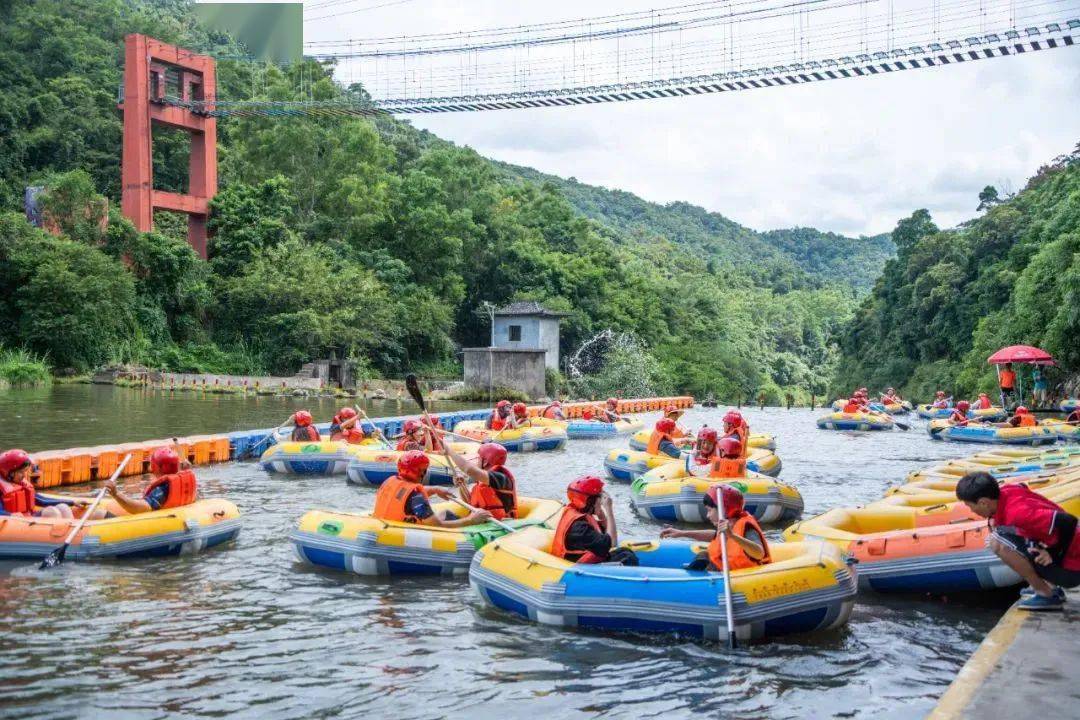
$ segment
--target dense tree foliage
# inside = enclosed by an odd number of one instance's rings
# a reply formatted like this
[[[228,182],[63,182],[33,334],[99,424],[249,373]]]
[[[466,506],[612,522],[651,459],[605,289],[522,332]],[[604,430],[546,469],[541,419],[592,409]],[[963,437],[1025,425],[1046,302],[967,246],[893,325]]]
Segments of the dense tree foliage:
[[[982,216],[953,230],[939,231],[926,210],[919,210],[899,222],[892,236],[899,255],[888,262],[871,295],[864,302],[841,344],[843,356],[835,377],[834,388],[841,393],[857,385],[880,386],[890,384],[922,397],[941,387],[959,395],[995,389],[994,371],[985,361],[1000,346],[1030,343],[1051,352],[1060,363],[1055,376],[1060,380],[1080,369],[1080,149],[1076,151],[1042,168],[1022,192],[1003,202],[990,186],[978,195]]]
[[[116,211],[119,199],[120,119],[115,106],[125,33],[142,32],[195,49],[232,51],[228,39],[206,35],[181,0],[14,0],[0,4],[0,204],[17,210],[24,185],[46,184],[49,206],[66,237],[52,238],[11,213],[0,227],[0,270],[9,280],[0,296],[0,343],[44,354],[58,367],[86,368],[114,359],[180,369],[294,371],[302,362],[334,350],[382,373],[453,364],[457,347],[488,342],[485,304],[532,299],[567,312],[562,345],[570,351],[607,327],[638,338],[650,385],[731,398],[822,390],[819,378],[831,371],[830,339],[850,317],[856,297],[893,249],[886,238],[851,239],[804,229],[761,234],[687,204],[658,206],[629,195],[497,164],[392,118],[254,117],[220,122],[220,191],[212,204],[210,263],[200,262],[183,240],[183,224],[162,218],[155,233],[138,233]],[[219,95],[226,98],[329,99],[342,95],[329,67],[308,60],[285,68],[225,60],[218,64]],[[155,183],[163,189],[183,189],[186,167],[183,136],[155,135]],[[106,198],[112,208],[106,229],[92,222]]]

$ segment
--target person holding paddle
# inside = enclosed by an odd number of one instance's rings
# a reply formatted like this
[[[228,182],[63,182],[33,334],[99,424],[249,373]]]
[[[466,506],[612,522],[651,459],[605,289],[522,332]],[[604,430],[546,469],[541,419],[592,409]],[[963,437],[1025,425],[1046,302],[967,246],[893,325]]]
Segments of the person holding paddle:
[[[967,414],[971,404],[965,400],[960,400],[956,405],[948,419],[950,425],[958,427],[966,427],[969,423],[969,419]]]
[[[620,422],[623,418],[618,412],[618,404],[619,402],[617,398],[612,397],[607,399],[604,407],[599,418],[601,422],[612,423]]]
[[[305,410],[300,410],[294,414],[293,419],[294,427],[291,434],[291,440],[298,442],[317,442],[322,439],[318,430],[313,424],[313,418],[310,412]]]
[[[434,512],[429,501],[430,495],[450,500],[452,496],[450,492],[441,488],[427,487],[423,484],[430,461],[426,454],[418,450],[410,450],[401,455],[397,463],[397,474],[384,481],[378,490],[372,515],[381,520],[413,523],[422,525],[454,528],[483,523],[491,520],[491,513],[482,509],[473,509],[464,518],[458,518],[450,512],[451,518],[440,518]]]
[[[360,444],[366,437],[359,422],[360,418],[356,410],[351,407],[342,407],[332,420],[329,431],[331,441],[346,441],[352,444]]]
[[[462,500],[472,506],[488,511],[492,517],[500,520],[517,517],[517,504],[516,481],[513,474],[505,465],[507,454],[506,448],[497,443],[488,442],[481,445],[477,452],[479,464],[471,462],[460,454],[447,447],[446,455],[456,467],[464,472],[473,482],[471,490],[464,479],[455,474],[455,484],[458,488]]]
[[[155,478],[140,497],[131,497],[119,490],[114,479],[107,480],[104,485],[106,492],[126,511],[131,514],[138,514],[188,505],[196,501],[198,490],[197,480],[191,469],[180,469],[180,457],[171,447],[160,447],[153,452],[150,459],[150,469]]]
[[[508,427],[512,421],[511,417],[511,405],[510,401],[505,399],[497,402],[495,407],[487,419],[485,425],[486,429],[499,431]]]
[[[32,480],[33,464],[30,454],[20,449],[10,449],[0,454],[0,515],[17,515],[72,519],[74,515],[71,505],[64,503],[47,503],[37,496]],[[105,516],[104,510],[98,510],[88,519],[99,519]]]
[[[432,441],[432,436],[430,432],[426,430],[422,422],[416,419],[410,419],[405,422],[403,428],[403,436],[397,444],[395,450],[402,451],[418,450],[426,452],[431,452],[434,448]]]
[[[771,562],[768,544],[763,531],[754,516],[745,510],[743,493],[736,487],[727,483],[711,486],[702,499],[712,528],[699,530],[679,530],[666,525],[659,534],[662,539],[685,538],[710,543],[708,549],[688,565],[687,569],[720,572],[723,566],[722,557],[721,536],[726,535],[727,563],[730,571],[760,566]],[[717,506],[720,492],[725,516],[720,519]]]
[[[674,441],[674,433],[677,427],[675,421],[665,417],[657,421],[647,444],[646,452],[651,455],[666,455],[672,458],[677,458],[681,457],[681,451]]]

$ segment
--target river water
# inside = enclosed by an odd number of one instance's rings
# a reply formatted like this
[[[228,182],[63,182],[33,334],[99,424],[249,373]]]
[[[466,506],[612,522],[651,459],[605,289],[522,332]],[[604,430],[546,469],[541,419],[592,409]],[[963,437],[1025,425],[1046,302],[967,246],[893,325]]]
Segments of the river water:
[[[715,644],[663,636],[611,635],[533,625],[481,606],[464,581],[435,578],[368,579],[300,566],[286,538],[303,512],[316,507],[357,511],[371,506],[375,490],[351,488],[342,477],[312,478],[269,476],[249,462],[197,469],[204,496],[225,496],[240,506],[245,525],[237,543],[199,556],[123,562],[69,563],[45,573],[28,563],[0,565],[0,613],[8,630],[0,651],[0,706],[5,717],[401,717],[548,717],[912,718],[924,715],[1002,612],[1008,598],[861,596],[847,628],[829,633],[787,638],[732,651]],[[17,442],[37,449],[274,425],[302,400],[219,396],[209,400],[142,391],[78,386],[0,394],[0,413],[17,421],[0,426],[0,448]],[[817,430],[810,410],[746,410],[752,430],[775,433],[784,467],[781,477],[801,488],[808,514],[875,499],[908,471],[964,452],[956,445],[932,441],[916,419],[910,432],[856,434]],[[523,494],[560,497],[569,479],[583,473],[600,473],[607,450],[625,445],[626,437],[600,441],[574,441],[562,452],[510,456]],[[611,482],[622,538],[654,538],[660,526],[631,514],[628,485]],[[718,426],[722,410],[691,410],[683,424]],[[321,418],[333,409],[328,400],[314,408]],[[393,402],[379,408],[386,415],[400,412]]]

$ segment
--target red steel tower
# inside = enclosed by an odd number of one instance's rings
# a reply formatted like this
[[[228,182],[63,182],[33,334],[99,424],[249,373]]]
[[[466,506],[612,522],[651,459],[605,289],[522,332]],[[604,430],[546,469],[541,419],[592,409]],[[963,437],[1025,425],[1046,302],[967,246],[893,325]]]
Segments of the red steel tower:
[[[125,38],[124,96],[119,108],[123,109],[122,211],[141,232],[153,229],[153,212],[158,209],[188,214],[188,242],[202,258],[207,258],[207,231],[208,203],[217,190],[216,120],[183,106],[166,102],[168,84],[174,79],[179,101],[212,101],[216,95],[214,59],[136,33]],[[152,127],[154,123],[184,130],[191,135],[188,194],[155,190],[153,186],[152,148]]]

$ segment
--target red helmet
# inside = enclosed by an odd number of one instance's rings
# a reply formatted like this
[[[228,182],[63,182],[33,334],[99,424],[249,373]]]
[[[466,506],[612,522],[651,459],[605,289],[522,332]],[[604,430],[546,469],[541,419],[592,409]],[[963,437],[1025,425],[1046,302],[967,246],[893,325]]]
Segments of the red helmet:
[[[496,407],[498,409],[509,408],[511,405],[510,401],[505,399],[497,402]]]
[[[675,431],[677,426],[674,420],[667,418],[662,418],[656,422],[655,429],[660,432],[669,434]]]
[[[607,406],[614,408],[618,405],[618,399],[613,397],[609,398],[608,398],[606,402]]]
[[[1015,409],[1015,414],[1018,415],[1028,414],[1029,410],[1024,406],[1020,406]]]
[[[405,435],[410,435],[415,432],[423,429],[423,425],[418,419],[410,419],[405,422],[403,426],[403,431]]]
[[[697,433],[697,439],[700,441],[706,441],[716,443],[719,436],[717,430],[709,427],[705,427]]]
[[[295,425],[299,427],[305,427],[311,425],[313,419],[311,413],[305,410],[295,412],[293,418]]]
[[[153,451],[150,458],[150,468],[153,473],[158,474],[172,474],[179,471],[180,458],[174,449],[170,447],[160,447]]]
[[[31,456],[25,451],[20,449],[10,449],[0,454],[0,478],[7,480],[11,478],[14,472],[24,467],[32,464]]]
[[[723,422],[725,425],[736,426],[740,426],[744,423],[741,413],[735,410],[727,412],[723,418]]]
[[[664,410],[664,414],[667,415],[674,413],[678,413],[679,409],[675,405],[671,404],[666,406]]]
[[[527,406],[523,402],[518,402],[513,405],[513,411],[516,416],[523,417],[527,416]]]
[[[721,454],[725,457],[733,458],[740,456],[741,446],[740,441],[736,438],[728,436],[719,440],[718,446]]]
[[[582,418],[585,420],[589,420],[593,419],[594,415],[594,411],[591,409],[585,409],[582,413]]]
[[[399,458],[397,464],[397,475],[403,479],[414,482],[421,482],[430,464],[430,460],[426,454],[418,450],[411,450],[403,453]]]
[[[970,408],[970,401],[962,400],[957,402],[956,407],[958,411],[965,412]]]
[[[567,495],[571,506],[579,510],[584,510],[589,504],[592,498],[599,497],[603,490],[604,486],[604,482],[600,478],[593,476],[582,476],[572,481],[567,488]]]
[[[481,445],[477,452],[477,454],[481,461],[481,467],[484,468],[496,467],[505,464],[507,457],[507,452],[505,447],[499,443],[489,442]]]
[[[723,505],[725,517],[730,518],[740,515],[744,509],[744,496],[737,488],[729,484],[720,484],[711,486],[702,500],[703,504],[707,507],[717,507],[717,496],[720,492]]]
[[[338,413],[338,417],[339,421],[343,421],[351,419],[357,417],[357,412],[354,408],[350,407],[343,407]]]

